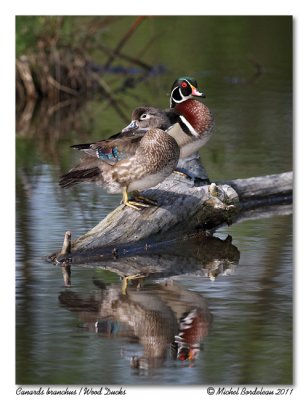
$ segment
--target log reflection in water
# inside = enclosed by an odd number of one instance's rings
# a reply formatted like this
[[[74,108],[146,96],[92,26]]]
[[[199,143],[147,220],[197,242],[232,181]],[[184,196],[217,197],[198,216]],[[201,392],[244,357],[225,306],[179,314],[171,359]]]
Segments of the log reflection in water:
[[[78,264],[90,268],[100,268],[109,270],[123,277],[137,275],[150,276],[153,278],[158,278],[190,274],[204,276],[214,279],[219,274],[226,274],[232,272],[233,267],[238,264],[240,257],[240,252],[232,243],[232,238],[230,235],[224,240],[211,236],[207,236],[206,232],[201,232],[182,239],[177,239],[159,243],[150,243],[142,241],[133,244],[129,243],[121,245],[117,247],[109,246],[82,252],[75,252],[58,259],[59,265],[69,262],[71,265]],[[55,261],[51,257],[50,261]]]
[[[131,341],[140,343],[143,348],[142,354],[130,354],[129,346],[120,350],[122,356],[129,359],[131,367],[144,370],[162,366],[166,360],[188,360],[192,362],[198,357],[202,342],[207,335],[212,318],[206,299],[197,293],[186,290],[171,280],[167,280],[161,284],[152,285],[150,289],[142,290],[130,289],[127,295],[123,295],[120,286],[113,284],[106,286],[102,281],[94,280],[95,286],[99,288],[95,295],[85,296],[71,290],[61,292],[59,296],[60,303],[69,310],[76,313],[87,329],[104,337],[122,336]]]

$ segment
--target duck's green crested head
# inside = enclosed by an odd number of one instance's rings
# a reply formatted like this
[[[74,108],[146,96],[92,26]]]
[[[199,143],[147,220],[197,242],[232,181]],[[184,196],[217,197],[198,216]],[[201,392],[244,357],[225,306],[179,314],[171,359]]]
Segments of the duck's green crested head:
[[[191,98],[196,97],[205,97],[205,95],[197,90],[198,85],[196,80],[192,77],[188,76],[177,78],[174,82],[171,89],[170,102],[170,107],[173,108],[176,104],[181,103]]]
[[[192,77],[188,76],[182,76],[184,77],[180,77],[174,81],[172,88],[179,85],[184,81],[188,82],[193,86],[197,88],[198,86],[196,79]]]

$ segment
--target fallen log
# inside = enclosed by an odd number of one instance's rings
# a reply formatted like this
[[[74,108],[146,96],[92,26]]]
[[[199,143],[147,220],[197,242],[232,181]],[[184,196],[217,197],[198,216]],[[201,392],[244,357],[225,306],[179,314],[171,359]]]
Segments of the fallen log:
[[[285,172],[285,173],[248,178],[249,179],[238,179],[222,182],[225,184],[229,184],[238,194],[241,205],[241,210],[249,210],[263,206],[269,206],[275,204],[283,204],[287,202],[292,202],[293,180],[293,172]]]
[[[137,211],[122,205],[118,207],[90,231],[73,242],[72,251],[83,251],[109,245],[118,245],[122,243],[139,242],[146,239],[148,242],[166,240],[185,234],[189,234],[197,230],[212,229],[224,223],[231,223],[233,217],[239,212],[240,208],[238,197],[236,193],[231,187],[226,185],[216,186],[215,184],[197,187],[185,179],[172,176],[155,188],[144,192],[145,196],[157,201],[159,207],[150,207],[141,211]]]
[[[88,259],[106,254],[112,254],[113,249],[125,248],[126,254],[133,249],[148,248],[154,244],[181,238],[203,231],[212,231],[222,224],[231,224],[240,218],[241,210],[245,212],[269,205],[273,213],[273,206],[288,204],[292,203],[292,194],[293,176],[292,172],[279,174],[246,179],[239,179],[221,183],[217,185],[213,183],[209,185],[195,186],[193,181],[177,174],[173,174],[162,183],[154,188],[143,192],[147,196],[158,202],[159,207],[150,207],[141,211],[137,211],[121,205],[108,215],[97,225],[88,232],[75,240],[68,247],[69,251],[59,251],[48,257],[52,261],[65,262],[69,259],[79,263],[82,258]],[[119,255],[113,254],[115,258]]]

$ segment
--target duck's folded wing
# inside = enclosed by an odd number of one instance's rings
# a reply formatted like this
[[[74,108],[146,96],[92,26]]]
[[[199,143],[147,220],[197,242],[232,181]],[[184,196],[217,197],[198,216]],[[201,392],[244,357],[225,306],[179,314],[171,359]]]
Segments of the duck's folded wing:
[[[71,147],[79,150],[94,158],[98,158],[109,163],[109,164],[113,164],[121,160],[126,159],[132,157],[135,153],[144,134],[131,134],[124,137],[120,137],[113,139],[109,139],[100,141],[95,143],[83,144],[79,144],[71,146]]]

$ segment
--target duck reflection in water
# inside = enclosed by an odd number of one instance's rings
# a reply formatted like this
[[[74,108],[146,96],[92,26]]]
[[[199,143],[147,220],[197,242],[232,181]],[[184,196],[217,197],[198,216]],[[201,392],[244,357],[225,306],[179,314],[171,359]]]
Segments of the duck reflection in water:
[[[174,365],[174,360],[179,360],[190,366],[199,355],[203,340],[207,336],[212,317],[205,298],[196,292],[185,289],[176,279],[187,281],[187,276],[196,276],[213,280],[219,275],[230,275],[240,259],[240,252],[232,243],[232,238],[228,236],[224,240],[201,233],[183,239],[154,244],[145,249],[143,243],[136,243],[131,249],[128,245],[118,246],[116,256],[112,247],[98,249],[97,253],[92,251],[87,254],[75,254],[72,259],[73,264],[80,264],[87,268],[97,268],[111,271],[124,278],[140,276],[148,276],[147,285],[139,287],[142,280],[137,278],[129,282],[124,292],[120,284],[106,284],[100,280],[92,280],[98,289],[95,294],[85,296],[70,290],[62,292],[59,297],[60,303],[71,311],[78,313],[78,318],[84,322],[85,328],[105,337],[121,336],[131,342],[142,345],[142,352],[137,354],[128,348],[122,349],[121,353],[124,358],[129,359],[131,365],[135,370],[143,371],[162,366]],[[103,254],[105,260],[103,265],[101,259]]]
[[[62,305],[71,311],[77,313],[80,320],[82,320],[86,328],[103,336],[122,336],[134,342],[139,342],[143,348],[143,354],[127,356],[129,349],[122,349],[122,356],[129,359],[131,367],[141,370],[145,370],[162,366],[166,360],[177,360],[192,362],[196,359],[200,351],[202,340],[207,336],[212,317],[204,297],[194,292],[185,289],[171,280],[167,280],[160,284],[151,285],[150,289],[139,290],[132,287],[124,296],[120,286],[113,284],[106,286],[102,281],[94,280],[94,284],[99,288],[98,294],[86,298],[70,290],[64,291],[59,295],[59,300]]]

